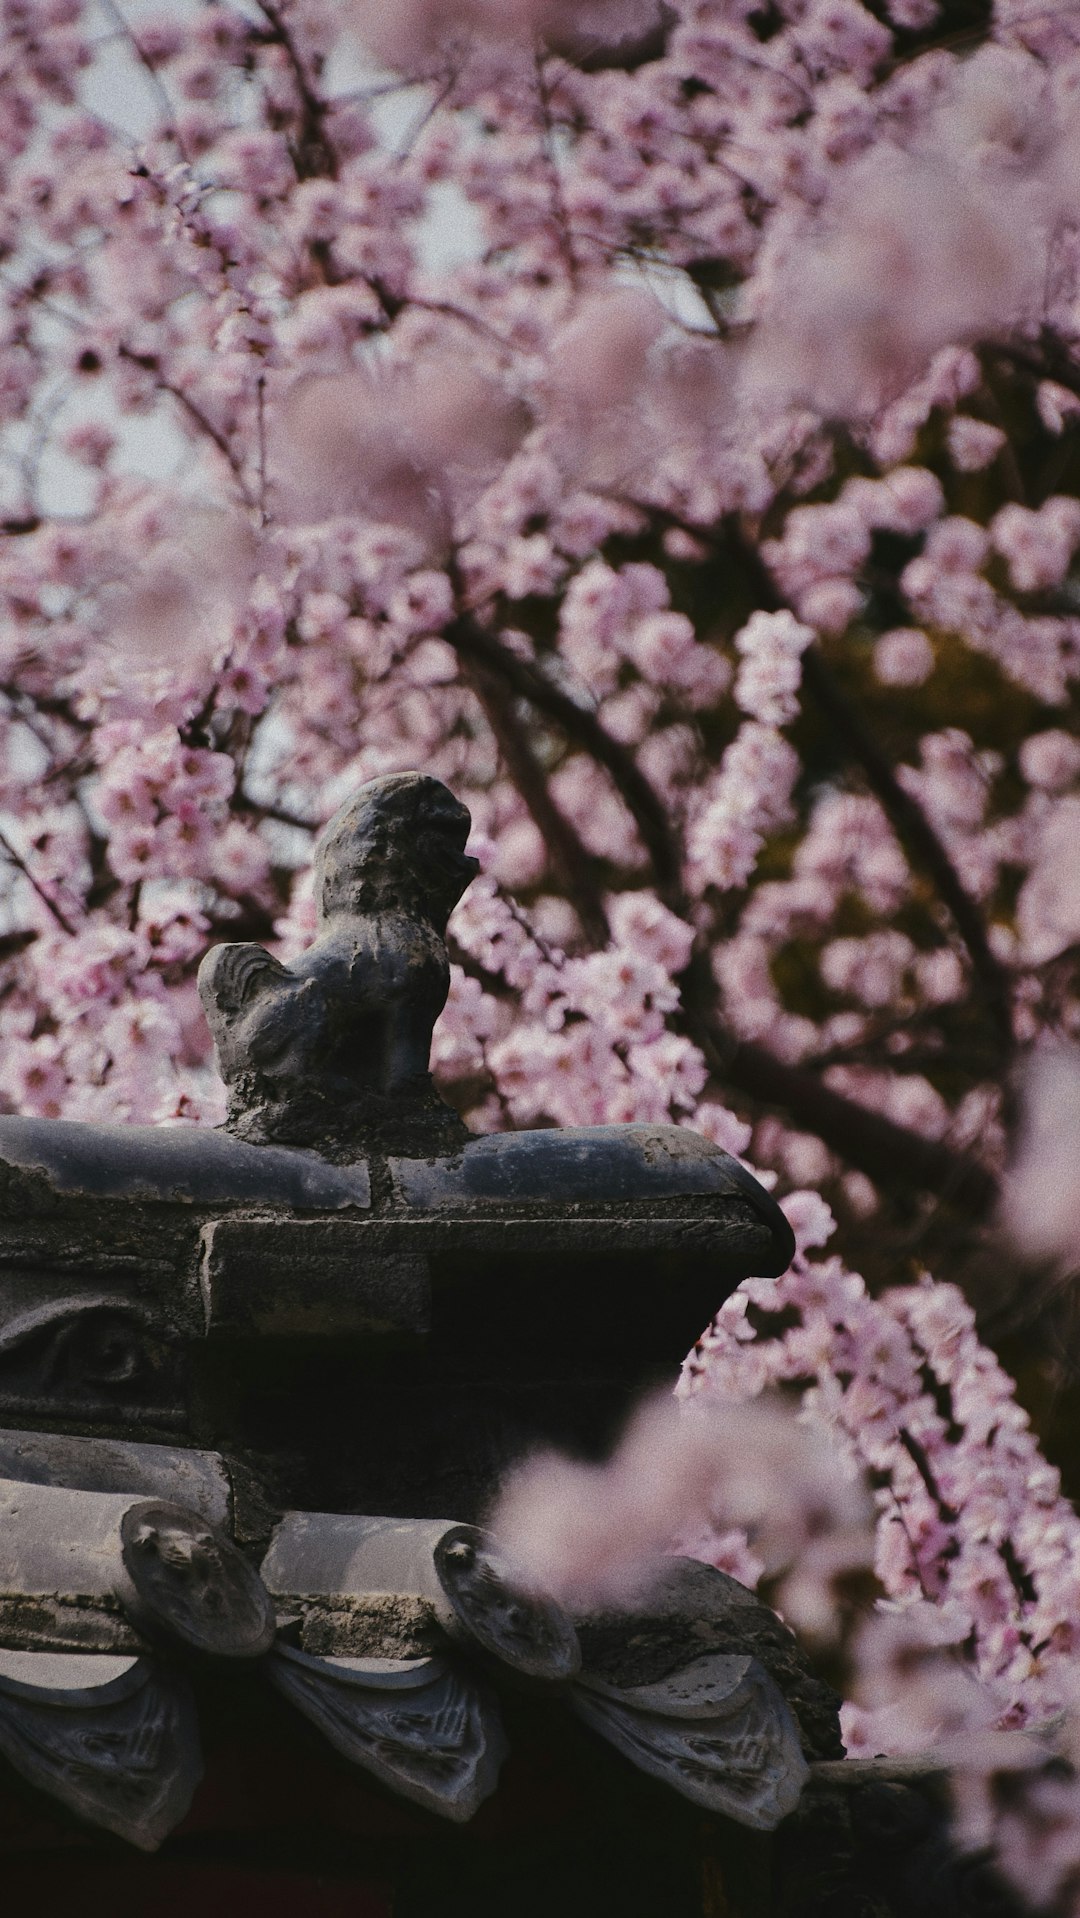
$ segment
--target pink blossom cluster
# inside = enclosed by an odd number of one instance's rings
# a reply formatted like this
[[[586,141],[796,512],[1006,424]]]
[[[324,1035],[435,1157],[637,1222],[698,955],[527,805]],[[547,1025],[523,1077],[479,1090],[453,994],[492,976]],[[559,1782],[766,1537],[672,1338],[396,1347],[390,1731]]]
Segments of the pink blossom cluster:
[[[868,1567],[874,1549],[868,1496],[857,1470],[845,1469],[828,1437],[775,1398],[752,1405],[706,1401],[700,1394],[682,1403],[668,1395],[648,1399],[636,1408],[609,1457],[597,1464],[542,1450],[512,1466],[490,1511],[489,1523],[526,1583],[580,1609],[644,1605],[671,1552],[707,1557],[752,1586],[765,1574],[787,1617],[811,1638],[827,1639],[834,1630],[839,1578]],[[715,1521],[706,1546],[703,1536],[709,1512]]]
[[[875,1570],[892,1615],[933,1613],[965,1647],[972,1672],[993,1698],[998,1721],[1011,1728],[1043,1724],[1067,1703],[1080,1604],[1080,1519],[1061,1493],[1059,1475],[1045,1460],[1010,1380],[976,1332],[973,1311],[958,1289],[924,1275],[919,1284],[891,1287],[875,1298],[838,1257],[810,1258],[807,1252],[831,1237],[835,1222],[817,1194],[802,1191],[784,1201],[801,1247],[789,1272],[778,1280],[749,1280],[728,1300],[687,1364],[684,1386],[692,1398],[752,1399],[769,1388],[799,1386],[806,1415],[830,1432],[840,1451],[870,1475],[878,1513]],[[848,1749],[859,1752],[933,1748],[942,1725],[926,1724],[923,1701],[908,1724],[911,1701],[884,1688],[880,1711],[847,1708]]]
[[[435,1067],[469,1059],[475,1076],[490,1075],[498,1093],[469,1117],[482,1128],[545,1123],[568,1125],[629,1121],[662,1123],[693,1111],[709,1075],[700,1050],[668,1024],[680,998],[672,977],[685,968],[693,941],[693,930],[648,893],[623,892],[611,905],[613,940],[601,951],[571,957],[539,936],[500,893],[493,878],[476,881],[454,918],[454,941],[463,959],[454,969],[450,1003],[435,1036]]]

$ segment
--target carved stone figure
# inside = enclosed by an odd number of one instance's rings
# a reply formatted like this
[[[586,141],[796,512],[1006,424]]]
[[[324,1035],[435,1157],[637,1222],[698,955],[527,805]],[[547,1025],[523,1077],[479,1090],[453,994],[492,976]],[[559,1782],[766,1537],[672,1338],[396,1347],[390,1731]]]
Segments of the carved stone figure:
[[[169,1638],[195,1650],[224,1657],[258,1657],[268,1650],[276,1628],[272,1602],[258,1575],[234,1543],[200,1513],[168,1501],[0,1479],[0,1647],[16,1633],[19,1617],[36,1609],[39,1632],[49,1619],[51,1643],[79,1631],[78,1644],[109,1651],[132,1636],[122,1621],[152,1639]]]
[[[0,1325],[0,1417],[12,1411],[48,1415],[61,1400],[69,1416],[98,1417],[143,1415],[149,1423],[165,1418],[179,1399],[182,1358],[169,1331],[139,1304],[96,1288],[82,1295],[39,1296],[48,1287],[35,1285],[36,1274],[0,1273],[0,1308],[8,1308]]]
[[[217,946],[202,961],[198,984],[230,1097],[228,1128],[244,1139],[334,1148],[383,1137],[394,1148],[465,1132],[434,1091],[428,1070],[431,1031],[448,995],[449,971],[443,937],[449,913],[479,867],[464,851],[471,816],[440,781],[417,772],[374,779],[359,790],[330,821],[315,851],[315,890],[319,931],[313,946],[288,968],[254,944]]]

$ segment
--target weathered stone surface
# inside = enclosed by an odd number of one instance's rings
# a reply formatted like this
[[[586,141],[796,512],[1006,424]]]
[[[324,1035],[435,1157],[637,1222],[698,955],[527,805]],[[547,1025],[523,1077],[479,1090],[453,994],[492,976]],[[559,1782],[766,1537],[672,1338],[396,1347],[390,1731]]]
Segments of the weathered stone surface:
[[[401,1660],[331,1656],[317,1658],[282,1644],[268,1663],[269,1678],[345,1757],[369,1771],[397,1793],[454,1822],[466,1822],[494,1790],[507,1748],[496,1701],[473,1677],[439,1657]]]
[[[123,1581],[119,1527],[125,1512],[134,1502],[130,1494],[108,1494],[0,1480],[0,1593],[117,1602]]]
[[[190,1128],[87,1127],[48,1121],[0,1120],[0,1413],[23,1428],[37,1417],[136,1441],[157,1430],[229,1450],[246,1484],[245,1537],[259,1534],[247,1507],[334,1503],[354,1509],[477,1513],[505,1464],[534,1441],[602,1448],[634,1392],[674,1367],[740,1278],[782,1269],[792,1237],[772,1199],[731,1159],[681,1127],[595,1127],[470,1141],[433,1096],[426,1066],[431,1021],[445,994],[444,919],[469,874],[466,813],[439,782],[413,773],[371,783],[339,812],[317,851],[320,937],[292,970],[255,947],[219,947],[206,960],[204,992],[233,1097],[233,1128],[262,1143]],[[362,1404],[341,1389],[343,1368],[364,1363]],[[279,1140],[319,1145],[323,1157]]]
[[[742,1193],[704,1192],[640,1202],[480,1198],[420,1210],[397,1201],[380,1174],[377,1205],[311,1215],[262,1204],[249,1207],[63,1195],[0,1216],[0,1420],[19,1428],[64,1422],[72,1432],[141,1441],[166,1438],[226,1453],[243,1496],[243,1535],[266,1537],[254,1507],[336,1509],[479,1517],[506,1465],[536,1442],[602,1452],[637,1391],[668,1378],[736,1282],[775,1263],[775,1236]]]
[[[449,1520],[417,1520],[305,1511],[287,1512],[274,1532],[260,1571],[268,1590],[282,1597],[308,1594],[329,1597],[371,1594],[413,1594],[432,1606],[446,1606],[434,1564],[435,1547],[455,1524]]]
[[[288,968],[254,944],[213,947],[200,968],[199,987],[230,1096],[229,1128],[242,1138],[339,1149],[365,1136],[385,1149],[409,1149],[410,1142],[437,1150],[464,1137],[464,1129],[434,1091],[428,1069],[431,1031],[448,995],[449,973],[443,937],[449,913],[478,868],[464,852],[470,814],[438,780],[415,772],[376,778],[360,789],[328,823],[315,852],[315,891],[319,930],[314,945]]]
[[[255,1657],[267,1651],[275,1630],[272,1604],[257,1575],[235,1546],[200,1514],[163,1501],[133,1499],[130,1493],[111,1494],[0,1480],[0,1632],[8,1602],[14,1629],[27,1621],[28,1605],[37,1600],[43,1626],[55,1644],[66,1621],[79,1620],[83,1646],[115,1647],[117,1614],[121,1612],[136,1632],[172,1638],[199,1651],[230,1657]]]
[[[0,1431],[0,1478],[85,1491],[161,1496],[182,1504],[218,1526],[228,1525],[231,1514],[231,1487],[224,1461],[217,1453],[160,1445],[28,1431]]]
[[[371,1594],[291,1597],[278,1614],[286,1641],[315,1656],[341,1655],[410,1660],[446,1652],[446,1636],[437,1619],[431,1602],[413,1594]]]
[[[754,1657],[766,1669],[787,1701],[797,1725],[807,1759],[841,1759],[844,1749],[839,1727],[839,1697],[815,1672],[791,1631],[756,1596],[727,1575],[692,1559],[672,1559],[662,1568],[642,1608],[634,1613],[631,1631],[625,1612],[576,1619],[585,1670],[622,1689],[666,1680],[706,1653]]]
[[[0,1752],[25,1779],[53,1795],[81,1817],[115,1833],[144,1850],[153,1850],[186,1814],[203,1771],[193,1705],[186,1681],[139,1658],[0,1651]]]
[[[340,1629],[356,1645],[360,1631],[371,1633],[368,1644],[392,1634],[407,1634],[422,1643],[433,1627],[464,1647],[486,1653],[522,1676],[556,1682],[570,1678],[581,1664],[574,1625],[554,1602],[518,1590],[494,1540],[475,1527],[446,1521],[292,1512],[277,1527],[261,1569],[264,1582],[286,1605],[299,1604],[306,1613],[303,1646],[312,1649],[311,1610],[319,1615],[325,1643],[328,1615],[336,1614]]]
[[[365,1162],[334,1166],[312,1152],[275,1147],[257,1149],[223,1131],[183,1126],[106,1125],[5,1115],[0,1116],[0,1164],[36,1174],[56,1193],[120,1200],[144,1200],[191,1206],[252,1204],[303,1211],[333,1211],[348,1207],[367,1209],[371,1202],[369,1171]]]
[[[578,1127],[472,1140],[435,1093],[427,1068],[431,1027],[446,998],[445,918],[470,877],[466,812],[438,782],[413,773],[371,783],[332,820],[317,852],[318,938],[289,968],[253,945],[216,948],[199,981],[231,1099],[228,1131],[85,1126],[0,1118],[0,1411],[19,1432],[0,1435],[0,1608],[0,1647],[131,1653],[154,1641],[204,1683],[208,1654],[252,1661],[350,1758],[413,1801],[463,1821],[493,1787],[504,1743],[485,1673],[515,1713],[524,1702],[551,1713],[553,1691],[639,1766],[693,1801],[767,1827],[797,1793],[804,1761],[776,1685],[788,1694],[808,1752],[837,1750],[835,1700],[811,1676],[788,1633],[752,1596],[703,1566],[673,1567],[645,1615],[573,1622],[554,1605],[520,1592],[491,1538],[440,1513],[481,1514],[504,1468],[538,1441],[601,1454],[637,1392],[666,1378],[741,1278],[782,1272],[792,1252],[792,1233],[769,1195],[732,1159],[682,1127]],[[116,1696],[118,1752],[166,1749],[132,1692]],[[634,1779],[566,1715],[562,1725],[596,1763]],[[113,1825],[149,1843],[164,1813],[151,1807]],[[83,1436],[27,1431],[38,1418]],[[145,1442],[166,1432],[194,1448]]]
[[[731,1156],[685,1127],[628,1124],[491,1134],[471,1140],[458,1154],[424,1160],[390,1158],[389,1168],[394,1187],[409,1208],[426,1211],[481,1203],[503,1207],[541,1202],[553,1208],[574,1204],[614,1204],[637,1207],[699,1195],[746,1198],[771,1235],[776,1274],[786,1269],[794,1252],[794,1238],[785,1216],[763,1187]],[[772,1276],[763,1268],[756,1276]]]
[[[574,1710],[637,1765],[700,1805],[757,1830],[773,1830],[796,1806],[809,1773],[796,1728],[782,1693],[757,1659],[712,1653],[701,1656],[662,1679],[636,1686],[618,1687],[585,1670],[572,1690]]]
[[[758,1830],[771,1830],[792,1810],[808,1775],[797,1726],[780,1690],[759,1659],[708,1649],[700,1617],[686,1610],[687,1590],[675,1576],[657,1605],[657,1617],[622,1613],[617,1623],[617,1657],[608,1646],[607,1670],[580,1668],[580,1646],[571,1621],[551,1602],[520,1595],[494,1541],[472,1526],[300,1512],[288,1514],[275,1533],[261,1571],[287,1626],[291,1614],[301,1637],[307,1680],[286,1672],[284,1680],[328,1712],[334,1702],[332,1670],[314,1679],[316,1646],[331,1666],[344,1650],[418,1656],[431,1651],[439,1628],[467,1656],[480,1653],[518,1676],[557,1684],[577,1714],[642,1769],[696,1802]],[[592,1620],[591,1647],[604,1661],[604,1629]]]
[[[281,1337],[360,1338],[427,1333],[431,1318],[431,1284],[429,1264],[422,1254],[380,1246],[364,1228],[343,1222],[283,1221],[270,1224],[227,1219],[213,1222],[204,1229],[200,1284],[205,1304],[207,1330]]]
[[[14,1594],[0,1592],[0,1648],[13,1651],[83,1654],[138,1655],[148,1650],[145,1638],[135,1630],[123,1614],[118,1601],[81,1594]]]

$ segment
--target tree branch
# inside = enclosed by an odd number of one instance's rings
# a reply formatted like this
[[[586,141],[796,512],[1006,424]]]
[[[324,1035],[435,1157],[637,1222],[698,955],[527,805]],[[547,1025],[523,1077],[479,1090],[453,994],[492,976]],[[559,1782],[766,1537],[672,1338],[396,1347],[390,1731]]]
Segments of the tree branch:
[[[21,873],[63,932],[69,936],[75,936],[76,928],[59,905],[34,874],[27,861],[18,852],[4,833],[0,830],[0,849],[14,867]]]
[[[558,245],[571,285],[576,283],[578,268],[562,186],[554,140],[549,91],[545,76],[541,48],[537,46],[534,57],[535,76],[541,125],[541,145],[548,178],[552,216],[558,237]]]
[[[591,860],[573,827],[554,802],[545,773],[532,748],[528,736],[503,685],[492,670],[473,661],[466,665],[466,675],[489,720],[506,768],[544,840],[560,882],[578,914],[587,937],[593,946],[603,948],[609,940],[609,930],[600,890],[596,883]]]
[[[35,929],[25,928],[0,935],[0,963],[16,956],[35,942],[39,935]]]
[[[787,1063],[752,1041],[734,1041],[718,1027],[712,1002],[712,979],[706,956],[699,953],[681,980],[687,1031],[721,1082],[770,1110],[785,1110],[793,1124],[819,1137],[828,1148],[877,1183],[936,1193],[981,1217],[992,1208],[997,1183],[985,1168],[940,1141],[928,1140],[830,1087],[810,1070]],[[508,650],[469,614],[461,614],[443,634],[462,659],[486,667],[513,691],[551,719],[609,772],[619,793],[633,815],[653,861],[658,891],[673,910],[686,912],[678,840],[662,804],[629,752],[607,734],[597,717],[556,687],[534,663]]]
[[[813,1068],[784,1061],[764,1046],[749,1040],[734,1040],[718,1023],[713,1000],[714,990],[708,955],[698,950],[679,980],[688,1035],[698,1047],[717,1081],[771,1112],[781,1109],[798,1129],[814,1134],[831,1151],[879,1185],[932,1192],[981,1218],[991,1211],[997,1195],[996,1181],[986,1168],[943,1142],[927,1139],[827,1085]]]
[[[325,133],[324,118],[327,103],[315,92],[281,8],[271,0],[255,0],[271,31],[264,36],[281,47],[292,71],[301,106],[300,142],[294,157],[298,179],[319,177],[338,178],[338,158]]]
[[[164,133],[174,141],[184,160],[189,157],[176,130],[176,107],[156,67],[148,56],[131,25],[115,0],[100,0],[103,8],[115,24],[118,31],[131,47],[133,54],[143,69],[155,94],[164,117]]]
[[[1004,1052],[1012,1051],[1011,982],[990,946],[981,911],[961,881],[938,834],[915,798],[898,781],[893,767],[856,707],[836,681],[816,643],[803,654],[803,683],[823,713],[828,717],[864,772],[868,785],[883,807],[905,852],[928,874],[947,909],[966,948],[972,968]]]
[[[182,389],[161,376],[155,359],[136,353],[122,342],[118,348],[118,355],[150,374],[158,390],[170,395],[187,414],[200,431],[209,438],[228,464],[246,506],[251,508],[256,505],[244,476],[241,461],[225,435],[203,412]]]
[[[260,373],[257,382],[257,431],[259,488],[258,499],[259,525],[265,529],[268,520],[267,503],[267,448],[265,410],[265,399],[266,377],[265,373]]]
[[[680,847],[662,802],[630,753],[606,731],[594,713],[581,706],[547,678],[535,664],[510,651],[468,614],[460,614],[443,635],[463,659],[488,668],[517,694],[554,721],[564,733],[608,771],[634,819],[653,864],[658,892],[675,911],[683,904]]]
[[[772,1109],[783,1108],[797,1126],[810,1132],[846,1162],[886,1188],[899,1186],[932,1192],[983,1218],[992,1210],[997,1196],[997,1183],[988,1169],[942,1142],[924,1138],[832,1088],[807,1069],[787,1063],[755,1043],[743,1041],[718,1054],[716,1070],[727,1084]]]
[[[901,785],[892,764],[856,706],[834,677],[816,641],[803,653],[803,684],[862,770],[870,788],[884,810],[905,853],[931,879],[956,926],[1004,1052],[1012,1050],[1011,990],[1008,975],[990,946],[981,910],[964,886],[939,835],[914,796]],[[737,525],[729,521],[729,535],[751,575],[759,601],[766,610],[777,611],[786,605],[759,553]]]

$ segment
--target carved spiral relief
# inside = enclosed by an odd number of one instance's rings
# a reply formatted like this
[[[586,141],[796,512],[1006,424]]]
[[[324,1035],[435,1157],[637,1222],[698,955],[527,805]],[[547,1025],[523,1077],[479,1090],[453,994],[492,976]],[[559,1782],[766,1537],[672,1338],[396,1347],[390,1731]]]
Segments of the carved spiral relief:
[[[142,1309],[120,1298],[93,1296],[52,1301],[16,1313],[0,1328],[0,1403],[30,1407],[39,1403],[76,1412],[114,1406],[127,1412],[137,1408],[154,1415],[179,1404],[179,1352],[165,1329],[154,1324]]]

